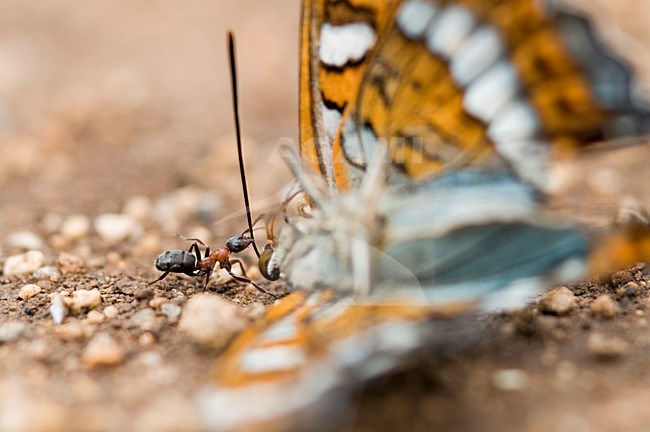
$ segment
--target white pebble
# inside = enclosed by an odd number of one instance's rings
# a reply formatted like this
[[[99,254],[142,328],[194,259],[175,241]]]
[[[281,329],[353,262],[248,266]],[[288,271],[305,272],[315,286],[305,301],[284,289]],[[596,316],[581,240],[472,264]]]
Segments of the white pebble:
[[[553,314],[560,316],[566,315],[575,309],[577,302],[576,298],[572,291],[566,287],[560,286],[542,295],[538,301],[538,308],[542,313]]]
[[[4,343],[11,342],[15,341],[22,337],[24,333],[26,328],[25,324],[18,322],[8,322],[6,323],[0,324],[0,343]]]
[[[60,339],[69,341],[80,340],[86,337],[87,333],[87,328],[79,322],[69,322],[56,327],[56,334]]]
[[[63,295],[56,295],[53,299],[49,308],[50,315],[51,315],[53,320],[56,325],[60,325],[63,321],[67,313],[67,308],[65,304]]]
[[[93,337],[84,350],[82,357],[82,361],[89,367],[93,368],[103,366],[110,366],[120,364],[124,359],[125,353],[121,346],[107,333],[99,333]]]
[[[19,274],[31,273],[43,266],[45,259],[43,253],[37,250],[32,250],[25,253],[7,257],[4,264],[3,271],[4,275],[7,276]]]
[[[105,308],[104,307],[103,313],[108,319],[112,319],[116,318],[119,314],[118,308],[113,305],[110,305]]]
[[[63,216],[57,213],[47,213],[43,218],[41,222],[43,227],[47,232],[51,234],[59,230],[63,221]]]
[[[618,305],[609,295],[603,294],[594,300],[591,305],[591,311],[595,317],[610,319],[614,317],[619,313],[620,309]]]
[[[71,298],[66,298],[66,303],[71,309],[73,311],[78,313],[93,309],[98,306],[101,305],[102,301],[101,295],[98,289],[93,289],[91,290],[78,290],[73,292]]]
[[[608,336],[598,333],[592,333],[588,339],[588,349],[594,357],[607,360],[617,359],[626,356],[629,352],[631,347],[629,343],[619,337],[613,336]]]
[[[105,318],[106,318],[104,314],[100,312],[93,310],[91,310],[87,315],[87,321],[92,324],[99,324],[103,322],[104,322]]]
[[[36,278],[47,279],[53,282],[57,282],[61,275],[55,266],[43,266],[34,272],[34,275]]]
[[[42,291],[41,287],[35,284],[29,284],[22,286],[19,292],[18,297],[24,300],[27,300],[37,295]]]
[[[176,322],[180,316],[182,311],[181,307],[175,304],[171,303],[163,303],[160,308],[162,313],[172,322]]]
[[[142,229],[138,222],[130,215],[107,213],[97,217],[94,222],[94,228],[103,240],[108,243],[113,244],[126,240],[128,238],[136,237],[141,233]]]
[[[149,198],[145,196],[140,195],[136,195],[128,198],[125,203],[123,209],[123,213],[127,215],[131,216],[137,220],[142,221],[148,220],[153,211],[153,204]]]
[[[239,307],[219,297],[213,295],[203,294],[191,298],[184,306],[179,326],[182,331],[186,332],[193,341],[201,345],[216,348],[221,348],[238,332],[246,325],[246,319]]]
[[[156,331],[159,329],[160,325],[159,321],[155,314],[154,310],[150,308],[146,308],[135,313],[131,318],[130,321],[141,329],[145,331]]]
[[[76,215],[71,215],[66,218],[61,225],[60,232],[66,239],[71,240],[77,240],[86,236],[87,236],[90,230],[90,220],[87,216],[78,214]]]
[[[497,388],[504,391],[512,391],[521,390],[528,386],[529,379],[528,375],[525,371],[518,369],[504,369],[494,373],[492,379],[494,385]]]
[[[44,243],[41,237],[30,231],[18,231],[8,236],[7,242],[10,246],[27,250],[34,250],[43,249]]]

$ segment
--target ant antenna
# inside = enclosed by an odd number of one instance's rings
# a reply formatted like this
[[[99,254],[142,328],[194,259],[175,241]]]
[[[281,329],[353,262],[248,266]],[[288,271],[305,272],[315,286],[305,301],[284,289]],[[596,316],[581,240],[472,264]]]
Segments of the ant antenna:
[[[237,77],[235,51],[234,33],[229,29],[227,32],[229,60],[230,66],[232,94],[235,126],[237,147],[238,151],[239,166],[244,200],[246,211],[248,225],[253,247],[256,254],[259,258],[260,254],[254,238],[252,218],[251,213],[244,164],[239,117]]]

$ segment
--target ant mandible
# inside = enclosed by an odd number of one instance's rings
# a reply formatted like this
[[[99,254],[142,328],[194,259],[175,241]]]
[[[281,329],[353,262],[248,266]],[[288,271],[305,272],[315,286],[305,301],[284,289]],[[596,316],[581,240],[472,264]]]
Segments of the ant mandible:
[[[219,269],[225,269],[232,278],[240,282],[250,283],[259,291],[275,298],[280,298],[266,290],[247,277],[243,264],[240,259],[230,259],[230,254],[241,252],[254,242],[247,229],[239,235],[227,239],[226,246],[211,252],[210,247],[198,238],[182,238],[193,242],[188,251],[180,250],[172,250],[166,251],[159,255],[155,262],[155,267],[160,271],[164,272],[159,278],[149,283],[151,285],[163,279],[171,273],[181,273],[190,276],[206,276],[204,288],[207,288],[208,283],[215,266],[219,264]],[[242,275],[233,274],[232,269],[233,264],[239,264]],[[199,244],[205,248],[205,254],[202,258]]]

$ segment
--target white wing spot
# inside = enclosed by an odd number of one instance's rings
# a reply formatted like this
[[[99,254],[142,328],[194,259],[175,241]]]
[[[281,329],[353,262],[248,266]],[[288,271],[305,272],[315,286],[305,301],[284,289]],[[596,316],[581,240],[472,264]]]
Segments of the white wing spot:
[[[516,72],[508,60],[502,60],[480,76],[469,85],[464,96],[464,108],[471,114],[486,123],[488,123],[496,116],[500,109],[507,105],[515,96],[519,92],[520,86]]]
[[[505,52],[505,46],[500,35],[492,26],[484,25],[473,33],[458,49],[451,61],[451,71],[457,83],[464,87],[495,63]]]
[[[373,28],[367,23],[355,23],[338,26],[333,26],[328,23],[324,23],[321,29],[320,42],[320,51],[319,55],[322,62],[329,66],[342,67],[348,63],[358,61],[363,58],[366,54],[374,45],[376,41],[376,34]]]
[[[402,5],[398,13],[396,21],[398,26],[407,37],[414,39],[422,37],[429,23],[436,13],[437,6],[425,0],[411,0]]]
[[[430,25],[426,35],[427,41],[427,46],[434,54],[438,54],[444,58],[450,58],[455,50],[471,32],[477,22],[473,13],[468,9],[461,6],[453,5],[445,8],[437,19]]]

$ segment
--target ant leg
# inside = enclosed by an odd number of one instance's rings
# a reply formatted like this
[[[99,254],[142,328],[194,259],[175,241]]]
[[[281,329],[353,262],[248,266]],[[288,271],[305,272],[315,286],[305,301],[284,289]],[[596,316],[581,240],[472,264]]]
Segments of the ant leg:
[[[237,275],[228,270],[227,270],[230,276],[234,279],[240,282],[248,283],[252,285],[259,291],[272,297],[276,299],[279,299],[280,297],[266,290],[254,282],[250,279],[249,278]]]
[[[213,270],[211,269],[210,269],[206,271],[206,276],[204,286],[204,290],[206,290],[208,286],[209,280]]]
[[[151,285],[163,279],[168,275],[170,274],[170,271],[165,271],[160,277],[153,281],[148,283],[148,285]]]
[[[243,264],[239,259],[234,259],[229,262],[230,265],[224,267],[229,274],[232,278],[238,281],[252,284],[257,290],[263,293],[271,296],[277,299],[281,298],[275,295],[276,294],[271,293],[260,286],[247,277]],[[235,275],[237,274],[232,273],[231,268],[231,264],[239,264],[240,268],[242,272],[243,276]]]
[[[200,250],[196,242],[194,244],[193,242],[188,251],[196,255],[197,262],[202,260],[200,259],[202,259]],[[206,256],[210,255],[209,254],[209,248],[207,248],[206,251]]]
[[[230,268],[235,264],[239,264],[240,270],[241,271],[243,276],[247,278],[248,278],[245,269],[241,260],[237,259],[228,260],[230,261],[230,266],[226,267],[223,267],[229,272],[230,272]]]

